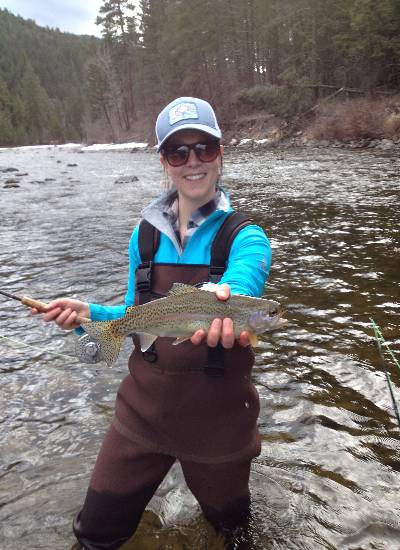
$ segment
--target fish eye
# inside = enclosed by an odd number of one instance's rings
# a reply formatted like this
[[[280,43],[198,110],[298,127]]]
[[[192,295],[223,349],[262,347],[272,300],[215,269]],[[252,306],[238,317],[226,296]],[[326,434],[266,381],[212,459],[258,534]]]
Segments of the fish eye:
[[[274,309],[269,312],[271,316],[276,316],[278,314],[278,310],[276,309]]]

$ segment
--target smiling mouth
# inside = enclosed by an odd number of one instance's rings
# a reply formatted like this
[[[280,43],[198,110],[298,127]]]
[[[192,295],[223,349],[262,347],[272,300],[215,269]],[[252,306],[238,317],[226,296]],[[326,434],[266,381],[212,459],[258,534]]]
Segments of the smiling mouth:
[[[196,181],[201,179],[206,175],[203,173],[199,174],[196,174],[183,176],[186,177],[184,178],[190,181]]]

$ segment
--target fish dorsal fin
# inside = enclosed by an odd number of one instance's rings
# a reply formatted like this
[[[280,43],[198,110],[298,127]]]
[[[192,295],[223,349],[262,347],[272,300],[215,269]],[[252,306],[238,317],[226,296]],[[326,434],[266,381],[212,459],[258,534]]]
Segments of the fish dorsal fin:
[[[168,293],[168,295],[179,295],[192,293],[199,292],[199,290],[195,287],[182,283],[174,283]]]

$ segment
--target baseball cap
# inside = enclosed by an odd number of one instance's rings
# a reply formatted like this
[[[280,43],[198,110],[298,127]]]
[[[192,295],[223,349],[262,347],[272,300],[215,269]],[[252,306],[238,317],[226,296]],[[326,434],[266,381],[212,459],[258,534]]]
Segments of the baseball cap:
[[[157,151],[159,151],[167,139],[176,132],[185,129],[193,129],[202,131],[218,139],[221,139],[222,134],[218,124],[214,110],[208,102],[199,98],[187,97],[180,97],[168,104],[160,113],[157,118],[155,130],[157,139]]]

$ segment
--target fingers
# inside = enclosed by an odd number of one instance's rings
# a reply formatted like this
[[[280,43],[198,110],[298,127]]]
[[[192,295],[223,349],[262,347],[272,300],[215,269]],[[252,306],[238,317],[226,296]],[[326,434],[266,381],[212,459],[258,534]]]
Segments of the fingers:
[[[212,322],[208,331],[207,338],[207,342],[208,346],[213,347],[217,346],[218,343],[220,339],[222,330],[222,320],[217,318],[212,321]]]
[[[75,322],[77,317],[77,313],[70,308],[68,308],[63,311],[54,319],[57,325],[66,330],[69,330],[78,326]]]
[[[191,341],[194,345],[198,345],[206,339],[207,345],[210,347],[216,347],[219,341],[225,349],[231,349],[235,343],[235,339],[234,328],[232,319],[228,318],[221,319],[217,318],[212,321],[208,333],[203,330],[196,331],[191,337]],[[230,285],[223,283],[225,284],[218,285],[215,291],[216,295],[219,300],[228,300],[230,296]],[[250,337],[247,331],[243,331],[238,339],[241,346],[245,347],[250,345]]]
[[[212,321],[208,333],[203,330],[199,330],[194,333],[191,338],[191,342],[195,345],[199,345],[206,338],[207,345],[211,347],[216,347],[221,338],[222,343],[223,325],[223,321],[217,318]],[[224,337],[224,341],[229,344],[230,337],[228,335],[228,338]]]
[[[235,337],[234,332],[233,323],[232,319],[228,318],[223,319],[222,327],[221,342],[223,347],[226,349],[229,349],[233,347],[235,341]]]
[[[239,343],[241,346],[246,347],[250,345],[250,336],[248,332],[246,331],[242,331],[239,338]]]
[[[203,330],[199,330],[195,332],[190,339],[193,344],[195,345],[199,345],[204,339],[206,335],[206,332]]]
[[[49,303],[47,306],[40,310],[33,308],[31,310],[33,315],[40,313],[42,314],[42,319],[46,322],[54,322],[61,328],[65,330],[71,330],[78,327],[80,325],[76,321],[78,314],[71,306],[72,301],[67,299],[60,299]]]
[[[191,341],[194,345],[198,345],[203,342],[206,337],[207,346],[214,347],[220,342],[225,349],[231,349],[235,343],[235,338],[233,322],[229,317],[224,319],[214,319],[207,334],[204,330],[197,331],[191,336]],[[241,346],[246,347],[250,345],[250,336],[248,332],[242,331],[238,340]]]
[[[208,332],[207,339],[207,344],[211,347],[216,347],[220,340],[222,345],[225,349],[229,349],[233,347],[235,340],[235,338],[232,319],[228,318],[222,319],[214,319],[212,323]]]
[[[221,300],[225,300],[229,299],[230,295],[230,287],[228,284],[224,283],[225,284],[218,285],[218,287],[216,290],[216,294],[217,298]]]

